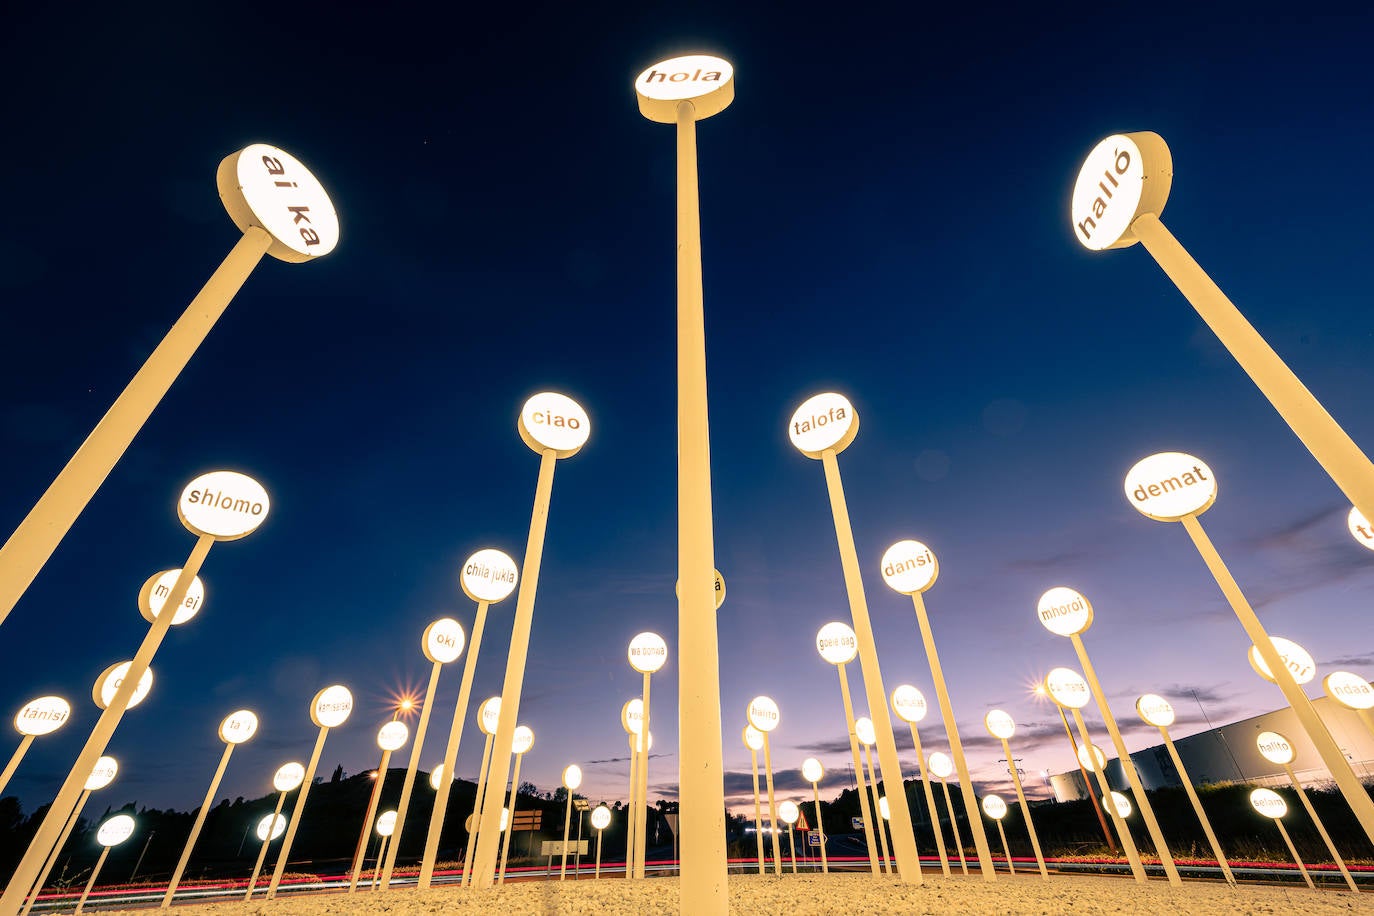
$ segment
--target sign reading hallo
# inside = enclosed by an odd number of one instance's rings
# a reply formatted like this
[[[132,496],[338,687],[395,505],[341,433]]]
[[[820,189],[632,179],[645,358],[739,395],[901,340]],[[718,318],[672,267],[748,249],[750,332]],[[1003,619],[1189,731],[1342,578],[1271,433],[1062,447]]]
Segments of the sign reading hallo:
[[[733,66],[719,57],[704,55],[688,55],[659,62],[640,73],[635,82],[639,110],[647,119],[661,123],[675,123],[678,119],[678,103],[690,100],[692,108],[691,120],[701,120],[723,111],[734,99]]]
[[[1038,617],[1043,626],[1053,633],[1066,637],[1084,633],[1093,623],[1093,611],[1091,603],[1080,593],[1070,588],[1061,586],[1050,589],[1043,594],[1039,600],[1037,608]]]
[[[853,441],[857,433],[859,423],[857,414],[847,398],[837,393],[827,392],[813,396],[801,404],[794,413],[789,424],[788,433],[793,445],[807,457],[820,460],[828,449],[838,455]]]
[[[1050,671],[1046,676],[1044,684],[1047,693],[1054,702],[1063,708],[1082,709],[1091,701],[1091,694],[1089,685],[1082,675],[1068,668],[1058,667]]]
[[[225,743],[234,745],[241,744],[251,739],[259,728],[259,719],[251,710],[241,709],[230,714],[222,721],[219,727],[219,736]]]
[[[553,392],[541,392],[527,400],[521,410],[517,426],[521,437],[527,446],[538,454],[547,449],[554,450],[556,458],[563,459],[575,455],[588,440],[590,429],[589,418],[581,406],[565,395]]]
[[[276,147],[259,142],[223,159],[217,171],[217,186],[223,205],[237,227],[245,233],[251,227],[260,227],[272,236],[273,242],[266,253],[282,261],[299,263],[330,253],[339,241],[339,221],[331,201],[320,183],[307,168],[291,155]]]
[[[16,714],[14,721],[15,728],[22,734],[28,736],[41,736],[54,732],[67,722],[71,713],[71,706],[65,699],[55,696],[43,696],[30,701]]]
[[[144,619],[152,623],[161,612],[181,572],[180,568],[156,573],[146,581],[141,588],[137,599],[139,610]],[[195,576],[187,590],[185,599],[175,612],[171,622],[171,626],[178,626],[194,618],[203,605],[205,597],[205,587],[199,576]]]
[[[1166,452],[1149,456],[1136,463],[1127,473],[1124,483],[1124,492],[1131,505],[1142,514],[1155,520],[1168,522],[1179,521],[1188,516],[1199,516],[1214,503],[1217,493],[1217,482],[1210,468],[1200,459],[1184,453]]]
[[[766,733],[775,730],[779,724],[780,716],[778,705],[768,696],[759,696],[751,700],[747,708],[747,719],[749,723],[759,730]]]
[[[447,664],[457,659],[462,653],[465,646],[465,634],[460,624],[451,618],[441,618],[429,624],[424,632],[422,640],[422,649],[427,659],[432,663]]]
[[[939,570],[937,561],[930,549],[920,542],[913,540],[902,540],[888,548],[881,560],[881,573],[886,584],[897,592],[908,595],[928,590],[937,579]]]
[[[113,664],[106,668],[97,679],[93,687],[93,702],[102,710],[106,709],[123,683],[132,661]],[[126,707],[132,709],[143,701],[150,691],[153,684],[153,674],[150,666],[143,673]]]
[[[184,488],[178,503],[178,514],[184,526],[197,536],[207,536],[219,541],[230,541],[244,537],[257,529],[267,517],[270,509],[270,502],[266,491],[257,481],[241,473],[230,471],[217,471],[198,476]]]
[[[627,654],[630,666],[637,672],[651,675],[661,669],[666,662],[667,654],[666,642],[657,633],[644,632],[637,635],[630,641]]]
[[[465,594],[472,600],[478,602],[497,603],[504,599],[515,589],[518,578],[518,569],[513,559],[500,550],[486,548],[476,552],[465,561],[460,577],[460,584]]]
[[[483,703],[479,710],[478,720],[479,728],[485,735],[494,736],[498,730],[501,701],[499,696],[490,698]]]
[[[354,702],[351,692],[343,685],[333,685],[318,692],[312,700],[311,709],[311,718],[315,725],[322,728],[332,728],[343,724],[348,718],[353,708]]]
[[[1071,200],[1071,219],[1077,239],[1086,249],[1095,250],[1129,247],[1139,241],[1129,229],[1135,218],[1144,213],[1161,214],[1169,195],[1172,181],[1172,156],[1163,138],[1152,132],[1135,132],[1109,136],[1098,143],[1086,158],[1075,183]]]

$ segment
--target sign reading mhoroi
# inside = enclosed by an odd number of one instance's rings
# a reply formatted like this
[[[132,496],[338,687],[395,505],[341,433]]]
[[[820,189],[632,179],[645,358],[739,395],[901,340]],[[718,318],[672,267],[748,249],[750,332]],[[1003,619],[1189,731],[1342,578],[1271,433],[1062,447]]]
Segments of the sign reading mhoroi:
[[[408,739],[408,728],[406,724],[397,720],[393,720],[383,725],[378,732],[377,741],[379,748],[385,751],[394,751],[402,748]]]
[[[1270,641],[1286,667],[1291,673],[1296,683],[1300,685],[1308,683],[1314,679],[1316,674],[1316,663],[1311,654],[1294,642],[1283,637],[1271,636]],[[1276,683],[1276,679],[1268,665],[1261,656],[1257,647],[1253,643],[1248,652],[1248,660],[1253,670],[1262,678],[1272,683]]]
[[[1006,740],[1014,736],[1015,724],[1013,717],[1003,710],[995,709],[987,713],[985,717],[985,726],[991,735],[999,739]]]
[[[816,646],[823,660],[834,665],[846,664],[854,659],[857,653],[857,638],[855,632],[847,625],[841,622],[831,622],[821,627],[816,636]]]
[[[853,440],[858,431],[858,417],[851,403],[842,394],[827,392],[811,397],[799,406],[789,422],[788,433],[793,445],[806,456],[815,459],[820,459],[827,450],[839,455]]]
[[[921,691],[914,686],[903,684],[894,689],[891,696],[891,701],[895,714],[904,721],[910,724],[918,723],[926,716],[928,709],[927,703]]]
[[[1091,700],[1091,693],[1087,681],[1078,673],[1069,668],[1059,667],[1050,671],[1046,676],[1044,684],[1047,693],[1055,703],[1065,708],[1080,709],[1086,706]]]
[[[156,573],[146,581],[141,588],[138,597],[138,607],[144,619],[152,623],[161,612],[181,572],[180,568]],[[205,597],[205,587],[199,576],[194,576],[187,590],[186,596],[174,614],[171,622],[171,626],[177,626],[191,620],[202,608]]]
[[[266,230],[274,240],[267,253],[283,261],[299,263],[327,254],[335,248],[339,239],[339,222],[332,203],[319,181],[295,158],[281,149],[265,144],[254,144],[222,160],[217,171],[217,186],[223,204],[237,227],[244,232],[255,226]]]
[[[734,96],[733,67],[729,62],[717,57],[705,55],[689,55],[659,62],[641,72],[634,83],[640,111],[648,119],[662,123],[675,123],[678,118],[678,103],[691,101],[690,120],[702,120],[727,108]]]
[[[770,732],[776,729],[779,723],[780,715],[778,706],[772,699],[766,696],[759,696],[751,700],[747,708],[747,719],[749,723],[762,732]]]
[[[353,708],[354,701],[350,691],[342,685],[333,685],[318,692],[312,700],[311,709],[311,718],[315,725],[322,728],[332,728],[343,724],[348,718]]]
[[[1337,671],[1326,676],[1323,680],[1324,690],[1332,699],[1348,708],[1359,710],[1366,710],[1374,708],[1374,687],[1364,678],[1351,672]]]
[[[1175,722],[1175,711],[1171,704],[1162,697],[1154,694],[1146,694],[1137,699],[1136,706],[1137,712],[1147,724],[1160,728],[1166,728]]]
[[[107,756],[102,756],[97,761],[83,787],[86,791],[97,791],[106,787],[114,780],[118,771],[118,764],[114,758]]]
[[[117,846],[127,840],[133,833],[136,825],[135,820],[132,816],[124,814],[114,816],[102,823],[97,832],[97,842],[101,845],[107,847]]]
[[[65,699],[55,696],[43,696],[30,701],[16,714],[14,721],[15,728],[24,736],[40,736],[52,733],[64,725],[70,717],[71,711],[70,705]]]
[[[1260,733],[1256,739],[1256,744],[1260,754],[1271,763],[1286,765],[1292,763],[1295,757],[1295,750],[1287,738],[1275,732],[1266,731]]]
[[[938,575],[938,563],[930,549],[920,542],[912,540],[902,540],[891,546],[882,557],[881,572],[887,585],[900,593],[909,594],[926,591],[933,585]]]
[[[1272,790],[1265,788],[1257,788],[1250,793],[1250,801],[1252,806],[1258,813],[1277,820],[1285,816],[1287,811],[1287,804],[1280,795]]]
[[[1374,529],[1358,508],[1352,507],[1348,515],[1348,528],[1355,540],[1367,549],[1374,550]]]
[[[1139,241],[1129,229],[1136,217],[1144,213],[1161,214],[1167,200],[1172,180],[1172,158],[1167,146],[1159,135],[1149,132],[1111,135],[1098,143],[1086,158],[1075,183],[1071,200],[1071,219],[1076,237],[1083,246],[1093,251],[1127,247]]]
[[[510,556],[499,550],[488,548],[477,551],[465,561],[460,577],[460,584],[465,594],[475,602],[497,603],[509,595],[515,588],[518,578],[517,566]]]
[[[1149,456],[1136,463],[1127,473],[1124,483],[1124,492],[1131,505],[1145,516],[1156,520],[1170,522],[1202,514],[1214,503],[1217,493],[1217,483],[1208,465],[1200,459],[1184,453],[1166,452]]]
[[[465,634],[460,624],[451,618],[441,618],[432,622],[424,632],[422,640],[422,650],[430,663],[447,664],[457,659],[461,654],[465,646]]]
[[[1049,589],[1040,597],[1037,607],[1038,618],[1044,627],[1055,634],[1068,637],[1085,632],[1093,623],[1093,611],[1091,603],[1080,593],[1070,588],[1060,586]]]
[[[208,536],[220,541],[236,540],[250,534],[262,524],[270,511],[270,501],[264,488],[255,480],[241,473],[230,471],[216,471],[197,477],[185,487],[178,503],[178,514],[185,527],[197,536]]]
[[[259,822],[255,831],[258,841],[269,842],[269,835],[271,840],[276,840],[285,832],[288,822],[285,816],[278,814],[270,814],[263,817]]]
[[[666,662],[667,654],[666,642],[657,634],[650,632],[638,633],[630,642],[627,653],[630,666],[639,673],[652,674],[661,669]]]
[[[274,789],[279,792],[287,792],[295,789],[304,781],[305,769],[299,762],[288,762],[280,767],[275,773],[273,779]]]
[[[222,741],[234,745],[241,744],[251,739],[259,728],[259,718],[250,710],[242,709],[229,714],[221,723],[219,729],[219,736]]]
[[[132,661],[127,661],[107,667],[97,679],[93,689],[93,701],[102,710],[107,708],[124,681]],[[143,701],[150,691],[153,684],[153,674],[150,666],[142,674],[126,708],[131,709]]]
[[[554,451],[556,457],[562,459],[574,456],[587,441],[590,433],[590,422],[583,408],[567,396],[553,392],[541,392],[526,401],[519,415],[517,426],[522,439],[528,447],[540,454],[546,449]]]

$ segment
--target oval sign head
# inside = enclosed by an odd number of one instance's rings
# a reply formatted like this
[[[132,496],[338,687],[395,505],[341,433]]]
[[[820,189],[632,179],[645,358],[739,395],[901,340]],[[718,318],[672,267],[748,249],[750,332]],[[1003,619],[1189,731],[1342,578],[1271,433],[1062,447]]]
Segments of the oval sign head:
[[[1132,814],[1133,810],[1132,806],[1128,798],[1120,792],[1112,791],[1110,794],[1110,800],[1120,818],[1127,818]]]
[[[643,753],[645,750],[645,742],[642,736],[636,733],[627,736],[630,750],[634,753]],[[652,733],[650,732],[647,739],[647,748],[652,751],[653,742]]]
[[[1326,694],[1339,704],[1355,710],[1366,710],[1374,708],[1374,687],[1364,678],[1351,672],[1337,671],[1328,675],[1322,682]]]
[[[442,762],[435,765],[430,774],[429,779],[429,783],[432,789],[437,792],[441,786],[444,774],[444,767]],[[456,770],[453,780],[457,781]]]
[[[796,803],[792,801],[788,800],[778,804],[778,818],[790,826],[795,824],[799,818],[800,811]]]
[[[579,788],[582,782],[583,776],[581,768],[577,764],[572,764],[565,768],[562,774],[561,779],[563,786],[571,792]]]
[[[1093,621],[1093,611],[1091,603],[1081,593],[1063,586],[1052,588],[1044,593],[1039,600],[1037,607],[1038,617],[1043,626],[1052,633],[1067,637],[1083,633],[1090,627]]]
[[[26,736],[40,736],[52,733],[63,726],[70,719],[71,709],[70,704],[63,698],[55,696],[43,696],[30,701],[15,715],[14,724],[19,733]]]
[[[1272,790],[1265,788],[1257,788],[1250,793],[1250,802],[1255,810],[1262,815],[1277,820],[1285,816],[1287,811],[1287,804],[1280,795]]]
[[[524,443],[534,451],[541,454],[547,449],[554,451],[557,458],[563,459],[575,455],[589,439],[590,422],[583,408],[567,396],[553,392],[544,392],[535,395],[525,402],[518,419],[518,430]]]
[[[1149,456],[1136,463],[1127,473],[1124,484],[1125,497],[1138,512],[1154,520],[1171,522],[1202,514],[1214,503],[1217,493],[1217,482],[1210,468],[1200,459],[1184,453],[1167,452]]]
[[[527,752],[532,748],[534,741],[534,732],[527,726],[520,725],[515,728],[512,741],[512,754],[521,755]]]
[[[763,749],[764,745],[764,733],[756,728],[752,725],[747,725],[743,730],[742,738],[745,745],[752,751],[756,752]]]
[[[1269,762],[1281,765],[1291,764],[1295,758],[1295,750],[1287,738],[1275,732],[1265,731],[1257,735],[1256,744],[1260,754]]]
[[[880,814],[884,820],[890,820],[891,816],[890,807],[886,796],[879,797],[879,810]]]
[[[891,696],[892,707],[898,717],[909,724],[915,724],[921,721],[926,716],[928,709],[927,703],[921,691],[914,686],[903,684],[894,689]]]
[[[717,570],[713,569],[714,577],[714,589],[715,607],[718,611],[723,604],[726,594],[726,586],[722,574]],[[675,582],[675,597],[681,600],[680,582]]]
[[[216,471],[197,477],[184,488],[178,503],[178,514],[184,526],[195,535],[211,537],[218,541],[232,541],[246,536],[256,530],[265,520],[270,510],[270,501],[264,488],[255,480],[241,473],[230,471]]]
[[[478,602],[497,603],[507,597],[515,589],[518,579],[518,569],[513,559],[502,551],[486,548],[476,552],[466,560],[459,578],[462,589],[471,600]]]
[[[634,82],[639,110],[649,120],[661,123],[675,123],[678,119],[678,107],[681,102],[691,102],[690,120],[702,120],[723,111],[734,99],[733,66],[723,59],[707,55],[688,55],[659,62],[640,73]]]
[[[638,634],[630,641],[627,654],[630,666],[637,672],[644,674],[652,674],[661,669],[666,662],[667,652],[666,642],[657,634],[650,632],[643,632]]]
[[[824,770],[819,760],[813,757],[809,757],[804,760],[801,766],[801,774],[806,781],[815,784],[822,780],[824,775]]]
[[[354,702],[350,691],[342,685],[333,685],[318,692],[312,700],[311,709],[311,718],[315,725],[322,728],[332,728],[342,725],[348,718],[352,711]]]
[[[928,547],[916,540],[902,540],[888,548],[881,560],[881,573],[886,584],[897,592],[908,595],[926,591],[933,585],[939,574],[938,562]]]
[[[750,725],[765,733],[770,732],[778,727],[780,716],[778,705],[768,696],[759,696],[751,700],[747,708],[747,719]]]
[[[397,811],[393,810],[388,810],[380,815],[377,819],[375,830],[379,836],[388,837],[394,833],[396,827],[397,817]]]
[[[1013,717],[1003,710],[995,709],[985,715],[985,726],[990,734],[994,737],[1004,740],[1010,739],[1015,733],[1015,723]]]
[[[622,725],[628,734],[638,734],[643,728],[643,708],[642,699],[636,698],[625,703],[622,707]]]
[[[144,583],[140,590],[137,601],[140,613],[150,624],[159,616],[181,572],[180,568],[156,573]],[[171,626],[177,626],[191,620],[201,610],[205,597],[205,587],[199,576],[195,576],[187,590],[186,597],[173,615]]]
[[[839,455],[854,439],[858,429],[858,416],[849,400],[839,393],[828,392],[813,396],[798,407],[790,421],[788,432],[793,445],[807,457],[820,460],[827,450]]]
[[[254,736],[259,726],[259,719],[251,710],[241,709],[230,714],[222,721],[219,727],[219,738],[227,744],[235,745],[242,744]]]
[[[121,844],[132,836],[136,825],[134,818],[126,814],[121,814],[110,818],[101,824],[97,832],[97,842],[104,847],[111,847]]]
[[[104,788],[112,782],[118,773],[118,764],[114,758],[107,756],[102,756],[98,760],[83,787],[86,791],[96,791]]]
[[[384,724],[378,731],[377,744],[381,750],[394,752],[404,746],[408,739],[408,726],[400,721],[394,720]]]
[[[1150,725],[1160,728],[1166,728],[1175,722],[1175,711],[1171,704],[1162,697],[1152,694],[1147,694],[1140,697],[1136,703],[1136,709],[1143,721]]]
[[[936,752],[929,755],[928,760],[928,768],[937,778],[944,779],[950,776],[953,772],[953,764],[951,758],[947,755],[941,752]]]
[[[258,824],[255,831],[258,841],[267,842],[276,840],[285,832],[288,822],[285,816],[278,814],[270,814],[263,817]]]
[[[304,779],[305,773],[304,766],[296,762],[288,762],[280,767],[274,775],[273,780],[274,789],[279,792],[286,792],[291,791],[300,786]]]
[[[1077,755],[1080,764],[1087,770],[1095,772],[1104,772],[1107,761],[1105,753],[1096,744],[1086,746],[1079,745]]]
[[[1044,684],[1046,692],[1055,703],[1063,708],[1076,709],[1083,709],[1091,699],[1091,693],[1087,682],[1079,673],[1067,668],[1054,668],[1047,674]]]
[[[1005,817],[1008,811],[1006,803],[997,795],[987,795],[982,799],[981,806],[985,814],[989,817],[995,820],[1000,820]]]
[[[457,621],[450,618],[440,618],[429,625],[424,632],[422,639],[422,650],[430,663],[446,664],[456,660],[462,653],[465,646],[465,635],[462,627]]]
[[[339,222],[332,203],[319,181],[295,158],[279,148],[265,144],[253,144],[221,161],[217,173],[217,186],[223,205],[237,227],[245,232],[251,227],[263,228],[272,236],[273,242],[266,253],[280,260],[293,263],[308,261],[332,252],[339,239]]]
[[[1310,654],[1299,645],[1282,637],[1272,636],[1270,640],[1284,664],[1292,674],[1296,683],[1300,685],[1308,683],[1314,679],[1316,674],[1316,663]],[[1261,678],[1274,684],[1277,680],[1253,643],[1248,652],[1248,659],[1252,668]]]
[[[855,733],[858,741],[868,748],[876,744],[876,730],[871,720],[867,717],[858,717],[854,723]]]
[[[132,662],[128,661],[108,666],[97,679],[93,689],[93,700],[98,707],[103,710],[109,706],[123,682]],[[153,684],[153,674],[150,666],[143,673],[128,703],[130,709],[140,704],[147,696]]]
[[[853,660],[857,653],[857,638],[855,632],[846,624],[839,622],[832,622],[824,625],[817,633],[816,644],[818,652],[825,661],[833,665],[847,664]]]
[[[490,698],[483,703],[479,710],[478,719],[479,728],[485,735],[494,736],[498,730],[501,701],[499,696]]]
[[[1348,516],[1348,528],[1355,540],[1367,549],[1374,550],[1374,529],[1358,508],[1352,507]]]
[[[1170,152],[1162,137],[1152,132],[1137,132],[1109,136],[1098,143],[1086,158],[1077,177],[1071,200],[1071,219],[1075,235],[1082,245],[1092,251],[1127,247],[1139,241],[1129,227],[1139,215],[1146,213],[1161,214],[1169,195],[1172,179],[1172,160]]]
[[[590,819],[592,827],[598,830],[604,830],[611,822],[611,811],[603,804],[598,806],[592,811]]]

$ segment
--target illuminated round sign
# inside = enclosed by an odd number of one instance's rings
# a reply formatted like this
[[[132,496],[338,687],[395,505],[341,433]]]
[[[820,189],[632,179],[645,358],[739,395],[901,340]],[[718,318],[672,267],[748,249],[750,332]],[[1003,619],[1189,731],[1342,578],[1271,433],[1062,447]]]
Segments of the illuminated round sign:
[[[208,536],[220,541],[230,541],[244,537],[257,529],[269,515],[270,503],[267,492],[257,481],[241,473],[230,471],[216,471],[196,477],[184,488],[178,503],[178,514],[184,526],[197,536]]]
[[[442,762],[434,766],[429,775],[429,783],[432,789],[437,792],[442,784],[444,771],[444,767]],[[454,781],[457,778],[455,772]]]
[[[237,227],[245,233],[251,227],[263,228],[274,240],[266,253],[285,262],[300,263],[331,253],[339,239],[339,220],[328,195],[313,174],[293,156],[274,146],[257,143],[225,158],[217,170],[217,186],[223,205]]]
[[[1091,701],[1091,693],[1087,682],[1079,673],[1067,668],[1060,667],[1051,670],[1046,676],[1044,684],[1046,691],[1054,702],[1063,708],[1081,709]]]
[[[510,817],[509,808],[503,807],[501,812],[501,816],[499,826],[499,832],[504,832],[508,829]]]
[[[610,810],[603,804],[596,807],[591,813],[590,820],[592,827],[598,830],[606,828],[611,822],[612,816]]]
[[[623,705],[621,714],[622,726],[628,734],[638,734],[643,726],[643,704],[641,698],[634,698]]]
[[[1323,686],[1326,694],[1339,704],[1355,710],[1366,710],[1374,708],[1374,687],[1365,678],[1350,672],[1338,671],[1330,674],[1323,679]]]
[[[98,677],[93,688],[93,700],[100,709],[106,709],[113,700],[116,693],[123,684],[132,661],[128,661],[109,666]],[[142,674],[126,708],[131,709],[138,705],[146,698],[153,684],[153,674],[150,666]]]
[[[230,714],[222,721],[219,727],[219,736],[221,740],[229,744],[236,745],[244,743],[254,736],[259,726],[259,720],[255,713],[246,709],[241,709]]]
[[[1040,597],[1037,607],[1037,612],[1041,623],[1048,631],[1066,637],[1084,633],[1093,623],[1093,611],[1091,603],[1080,593],[1070,588],[1060,586],[1048,590]]]
[[[1374,550],[1374,530],[1367,519],[1359,509],[1352,507],[1348,516],[1348,527],[1351,534],[1358,543],[1370,550]]]
[[[496,603],[507,597],[515,589],[518,579],[518,569],[513,559],[502,551],[490,548],[477,551],[465,561],[459,578],[462,589],[471,600],[479,602]]]
[[[1140,697],[1136,703],[1136,708],[1139,715],[1147,724],[1161,728],[1166,728],[1175,722],[1175,711],[1171,704],[1162,697],[1152,694],[1147,694]]]
[[[635,753],[642,753],[645,751],[643,738],[637,733],[627,735],[630,750]],[[649,732],[647,744],[649,750],[652,750],[653,744],[652,732]]]
[[[570,791],[578,789],[582,783],[583,775],[581,768],[577,764],[572,764],[565,768],[562,773],[561,780],[564,787]]]
[[[1250,793],[1250,802],[1255,810],[1262,815],[1277,820],[1285,816],[1287,812],[1287,804],[1280,795],[1272,790],[1265,788],[1257,788]]]
[[[1308,683],[1314,679],[1316,674],[1316,664],[1312,656],[1298,644],[1282,637],[1272,636],[1270,640],[1284,664],[1292,674],[1296,683],[1300,685]],[[1253,670],[1262,678],[1272,683],[1277,683],[1274,675],[1260,654],[1258,648],[1252,644],[1248,653],[1248,660]]]
[[[992,736],[1003,740],[1010,739],[1015,733],[1015,722],[1010,714],[1002,710],[994,709],[985,715],[984,725]]]
[[[714,576],[715,609],[719,610],[725,600],[726,592],[726,586],[722,574],[717,570],[713,570]],[[680,582],[675,582],[675,595],[679,600],[681,599]]]
[[[1101,748],[1094,744],[1084,745],[1079,744],[1077,752],[1078,760],[1084,769],[1096,772],[1104,771],[1108,759]]]
[[[97,761],[83,787],[86,791],[96,791],[104,788],[110,784],[116,776],[118,771],[117,761],[113,757],[102,756]]]
[[[1124,819],[1128,817],[1132,814],[1133,810],[1132,806],[1128,798],[1120,792],[1112,791],[1110,794],[1110,800],[1115,809],[1118,816]]]
[[[751,751],[758,751],[763,749],[765,741],[764,733],[750,724],[744,728],[742,737],[745,744]]]
[[[275,773],[273,779],[274,789],[279,792],[288,792],[300,786],[305,776],[305,768],[298,762],[288,762],[280,767]]]
[[[1169,522],[1202,514],[1214,503],[1217,493],[1217,484],[1215,476],[1205,462],[1191,455],[1175,452],[1166,452],[1149,456],[1136,463],[1127,473],[1124,484],[1125,495],[1133,507],[1144,515],[1155,520]]]
[[[887,820],[891,820],[891,813],[889,804],[886,796],[879,797],[879,812],[883,819]]]
[[[55,696],[43,696],[30,701],[16,713],[14,721],[15,728],[24,736],[40,736],[52,733],[64,725],[70,717],[71,711],[70,705],[65,699]]]
[[[258,824],[255,831],[258,841],[267,842],[276,840],[284,833],[288,825],[288,821],[285,816],[278,814],[270,814],[263,817]]]
[[[121,844],[132,836],[136,825],[134,818],[126,814],[120,814],[110,818],[100,825],[96,838],[98,843],[105,847],[111,847]]]
[[[902,540],[888,548],[882,557],[880,569],[883,579],[889,587],[903,594],[912,594],[928,590],[937,579],[939,570],[938,563],[931,550],[923,544],[914,540]]]
[[[855,720],[854,726],[856,736],[859,742],[866,746],[871,746],[876,744],[876,730],[871,720],[867,717],[860,717]]]
[[[524,443],[538,454],[547,449],[553,450],[558,459],[574,456],[589,439],[590,422],[583,408],[567,396],[553,392],[542,392],[525,401],[518,420],[518,429]]]
[[[378,835],[384,837],[391,837],[395,831],[397,820],[397,811],[393,810],[389,810],[379,815],[376,822],[375,829]]]
[[[1171,154],[1163,139],[1153,132],[1135,132],[1109,136],[1098,143],[1085,159],[1077,178],[1071,198],[1070,216],[1075,236],[1084,247],[1095,251],[1127,247],[1139,241],[1129,227],[1143,213],[1161,214],[1168,197],[1173,175]]]
[[[534,732],[527,726],[520,725],[515,728],[512,740],[512,754],[519,755],[526,753],[532,748],[534,741]]]
[[[494,736],[498,730],[499,722],[501,701],[499,696],[490,698],[483,703],[479,710],[478,722],[479,728],[484,734]]]
[[[322,728],[332,728],[343,724],[348,718],[353,708],[354,702],[351,692],[343,685],[333,685],[318,692],[312,700],[311,709],[311,718],[315,725]]]
[[[929,755],[928,760],[928,767],[931,773],[938,778],[944,779],[950,776],[953,772],[953,764],[951,758],[947,755],[941,752],[936,752]]]
[[[424,632],[422,640],[422,650],[429,661],[433,663],[446,664],[456,660],[463,652],[466,638],[462,627],[457,621],[450,618],[441,618],[430,623]]]
[[[985,814],[989,817],[995,820],[1000,820],[1005,817],[1008,812],[1008,808],[1005,802],[997,795],[987,795],[982,799],[981,806]]]
[[[639,110],[647,119],[661,123],[674,123],[678,120],[677,109],[681,102],[690,101],[692,109],[691,120],[701,120],[723,111],[734,99],[733,66],[719,57],[704,55],[688,55],[659,62],[640,73],[634,82]]]
[[[796,823],[800,815],[800,811],[796,803],[789,800],[778,803],[777,811],[779,819],[790,826]]]
[[[747,708],[747,719],[750,724],[761,731],[767,733],[777,728],[780,718],[779,709],[776,703],[770,698],[766,696],[759,696],[751,700]]]
[[[858,417],[851,403],[844,396],[837,393],[829,392],[813,396],[799,406],[790,420],[788,431],[793,445],[806,456],[819,460],[828,449],[838,455],[854,440],[858,429]]]
[[[139,592],[137,603],[141,614],[150,624],[160,614],[181,572],[180,568],[156,573],[144,583]],[[173,615],[171,626],[178,626],[192,619],[202,607],[205,597],[205,589],[201,578],[194,576],[184,599]]]
[[[819,760],[813,757],[808,757],[802,762],[801,769],[801,774],[805,780],[814,784],[822,780],[824,774],[824,770]]]
[[[927,702],[920,690],[913,686],[903,684],[894,689],[891,696],[891,704],[897,716],[905,722],[915,724],[924,719],[928,710]]]
[[[823,659],[833,665],[845,664],[853,660],[857,653],[857,637],[852,628],[842,622],[832,622],[824,625],[818,632],[816,638],[817,649]]]
[[[628,649],[628,659],[631,666],[636,672],[651,674],[661,669],[666,662],[667,654],[666,642],[657,634],[650,632],[643,632],[638,634],[630,641]]]
[[[395,751],[403,747],[408,740],[409,735],[408,726],[403,722],[394,720],[384,724],[378,731],[377,744],[384,751]]]
[[[1265,731],[1257,735],[1256,744],[1260,754],[1269,762],[1281,765],[1291,764],[1295,758],[1295,750],[1287,738],[1275,732]]]

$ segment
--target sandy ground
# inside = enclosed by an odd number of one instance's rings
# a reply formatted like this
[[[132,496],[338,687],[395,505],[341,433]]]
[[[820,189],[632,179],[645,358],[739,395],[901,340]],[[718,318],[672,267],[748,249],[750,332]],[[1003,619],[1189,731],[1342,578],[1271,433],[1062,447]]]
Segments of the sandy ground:
[[[977,878],[926,876],[924,885],[912,887],[867,875],[786,875],[782,877],[732,876],[729,881],[730,912],[740,914],[991,914],[1030,914],[1086,916],[1097,914],[1271,914],[1286,916],[1321,916],[1325,914],[1374,913],[1374,894],[1251,885],[1232,889],[1221,883],[1188,882],[1176,890],[1160,879],[1141,885],[1128,878],[1094,876],[1002,877],[990,885]],[[411,889],[352,895],[286,896],[271,902],[235,902],[175,907],[178,916],[336,916],[340,914],[389,914],[395,916],[460,913],[556,914],[643,914],[678,913],[678,878],[653,878],[637,882],[618,880],[530,881],[479,892],[450,887],[421,892]]]

